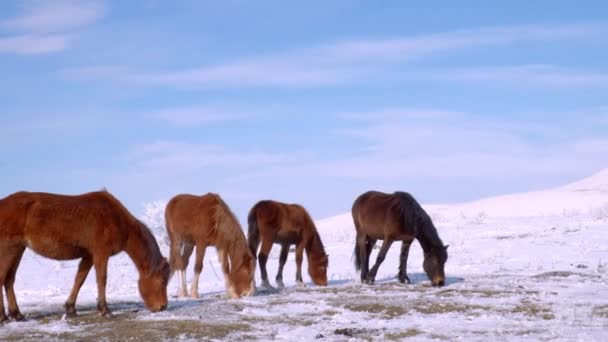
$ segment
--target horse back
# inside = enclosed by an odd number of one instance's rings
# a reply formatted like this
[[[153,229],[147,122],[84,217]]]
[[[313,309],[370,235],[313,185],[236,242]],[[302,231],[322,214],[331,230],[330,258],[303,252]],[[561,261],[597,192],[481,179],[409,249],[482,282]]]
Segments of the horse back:
[[[403,206],[407,205],[398,193],[390,194],[377,191],[369,191],[360,195],[354,202],[352,208],[352,214],[355,226],[358,232],[372,237],[376,239],[384,239],[388,237],[396,239],[403,239],[414,235],[414,227],[408,224],[404,216],[409,209]]]
[[[314,225],[307,212],[301,205],[295,204],[289,204],[271,200],[264,200],[259,202],[252,208],[251,213],[255,216],[260,236],[265,237],[272,237],[272,241],[279,242],[296,243],[300,241],[303,236],[311,235],[314,230]]]
[[[199,239],[210,236],[213,232],[211,230],[215,222],[216,206],[221,205],[223,202],[217,194],[211,193],[200,196],[185,194],[176,195],[168,203],[165,211],[166,225],[167,229],[172,235],[194,244]]]
[[[0,230],[3,234],[6,230],[13,234],[13,238],[18,238],[25,245],[42,255],[56,259],[72,259],[81,257],[85,253],[102,248],[109,254],[115,254],[122,250],[125,242],[128,237],[128,227],[131,220],[135,220],[115,198],[105,191],[101,191],[78,195],[64,195],[35,192],[20,192],[3,199],[0,205]],[[7,208],[12,214],[6,215]]]

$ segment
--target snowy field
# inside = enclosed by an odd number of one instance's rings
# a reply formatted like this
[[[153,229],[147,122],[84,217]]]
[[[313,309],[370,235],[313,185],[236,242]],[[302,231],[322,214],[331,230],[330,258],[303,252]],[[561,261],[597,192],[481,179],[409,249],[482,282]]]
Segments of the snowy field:
[[[71,288],[78,261],[54,262],[26,252],[17,276],[16,289],[21,311],[28,317],[26,322],[10,322],[0,326],[0,341],[49,340],[125,340],[142,341],[165,340],[328,340],[472,340],[565,340],[604,341],[608,339],[608,169],[587,179],[557,189],[497,197],[468,203],[424,206],[431,215],[445,244],[449,244],[449,259],[446,265],[447,285],[441,288],[432,288],[422,270],[422,252],[417,242],[411,249],[408,269],[413,285],[401,285],[396,280],[399,246],[393,246],[378,273],[376,286],[359,285],[352,261],[354,230],[349,213],[316,222],[330,258],[329,271],[330,285],[323,289],[309,283],[306,289],[295,288],[295,258],[291,252],[284,274],[286,288],[280,291],[258,292],[254,297],[232,300],[225,299],[219,263],[213,249],[208,250],[200,286],[201,300],[177,299],[177,278],[172,279],[169,290],[171,296],[168,311],[153,315],[145,309],[137,291],[135,268],[125,254],[111,258],[108,282],[108,303],[115,316],[109,319],[98,317],[95,308],[96,286],[92,273],[83,287],[77,305],[80,315],[75,319],[62,320],[63,304]],[[149,204],[144,218],[157,233],[164,255],[168,251],[162,233],[162,203]],[[269,260],[271,280],[276,272],[279,248],[275,246]]]

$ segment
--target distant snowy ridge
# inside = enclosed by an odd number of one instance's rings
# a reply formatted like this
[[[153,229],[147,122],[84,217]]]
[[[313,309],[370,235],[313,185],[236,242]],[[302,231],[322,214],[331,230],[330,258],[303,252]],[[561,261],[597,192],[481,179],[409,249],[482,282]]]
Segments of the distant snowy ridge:
[[[608,168],[584,179],[562,186],[548,190],[505,195],[482,199],[470,202],[451,204],[428,204],[423,206],[438,225],[455,220],[473,223],[481,223],[489,219],[496,218],[539,217],[574,217],[583,216],[598,220],[608,220]],[[354,228],[350,212],[319,220],[316,223],[323,236],[335,241],[343,241],[354,236]]]
[[[536,217],[559,216],[567,217],[584,216],[589,216],[596,219],[608,220],[608,168],[591,176],[575,182],[548,190],[511,194],[482,199],[470,202],[451,204],[431,204],[423,206],[437,223],[453,220],[457,218],[479,223],[490,218]],[[351,213],[345,213],[335,216],[315,221],[323,236],[334,241],[343,241],[352,239],[354,232]],[[165,228],[164,211],[167,202],[158,200],[144,204],[144,213],[140,218],[147,224],[157,237],[163,250],[168,247],[168,239]]]

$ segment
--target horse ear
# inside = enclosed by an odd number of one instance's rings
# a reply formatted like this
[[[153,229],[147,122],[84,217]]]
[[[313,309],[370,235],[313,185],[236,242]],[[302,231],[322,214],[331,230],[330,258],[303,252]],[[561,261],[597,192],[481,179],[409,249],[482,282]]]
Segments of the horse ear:
[[[444,245],[444,250],[446,250],[446,252],[449,246],[449,244],[445,246]]]

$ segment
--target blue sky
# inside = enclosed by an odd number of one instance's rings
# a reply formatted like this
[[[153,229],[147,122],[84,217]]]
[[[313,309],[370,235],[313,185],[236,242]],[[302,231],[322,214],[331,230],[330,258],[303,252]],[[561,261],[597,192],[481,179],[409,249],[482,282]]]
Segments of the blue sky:
[[[429,2],[415,5],[405,1],[311,1],[303,2],[267,1],[128,1],[4,1],[0,5],[0,196],[23,190],[74,194],[106,187],[136,213],[141,213],[143,203],[183,193],[220,192],[241,219],[257,200],[269,198],[303,204],[318,218],[348,211],[356,195],[369,189],[410,191],[423,202],[449,202],[560,185],[608,167],[608,5],[604,2],[511,1],[500,4],[479,1]]]

